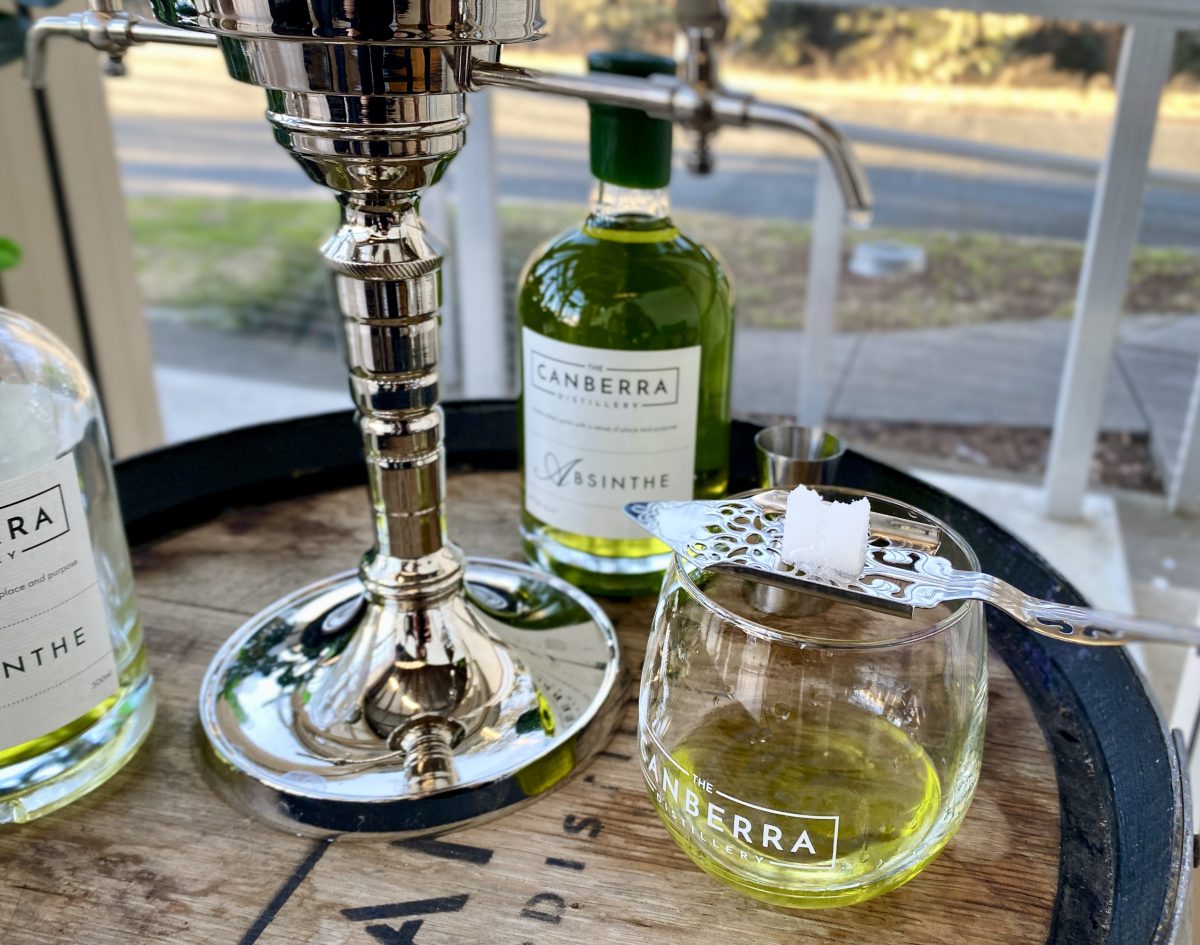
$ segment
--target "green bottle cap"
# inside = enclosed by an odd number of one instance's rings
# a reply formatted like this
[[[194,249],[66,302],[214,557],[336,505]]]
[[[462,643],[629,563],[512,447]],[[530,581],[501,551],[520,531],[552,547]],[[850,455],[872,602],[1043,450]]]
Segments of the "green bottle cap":
[[[672,122],[651,118],[640,110],[601,104],[590,104],[590,163],[593,176],[603,181],[626,187],[652,189],[664,187],[669,183],[672,147]],[[588,56],[589,72],[645,77],[655,74],[675,75],[675,62],[667,57],[633,51],[592,52]]]

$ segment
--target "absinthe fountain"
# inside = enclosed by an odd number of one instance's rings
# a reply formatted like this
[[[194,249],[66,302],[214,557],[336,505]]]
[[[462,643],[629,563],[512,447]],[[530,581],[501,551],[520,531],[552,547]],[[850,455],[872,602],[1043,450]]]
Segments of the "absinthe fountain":
[[[441,253],[422,227],[418,201],[465,142],[467,92],[485,86],[517,88],[633,107],[683,124],[695,133],[694,168],[710,168],[709,139],[720,126],[765,125],[796,131],[812,139],[830,162],[852,216],[867,213],[869,189],[845,139],[820,116],[723,91],[717,79],[715,50],[724,30],[723,10],[715,0],[685,0],[679,11],[686,52],[681,79],[551,75],[500,63],[500,46],[539,38],[543,24],[537,0],[366,1],[154,0],[155,24],[98,1],[82,14],[41,18],[29,34],[28,69],[36,85],[45,67],[45,40],[55,34],[74,36],[105,52],[115,73],[128,46],[149,41],[218,45],[233,78],[265,88],[273,133],[315,181],[337,193],[343,222],[320,250],[333,275],[368,474],[376,540],[356,571],[337,575],[276,601],[241,627],[216,655],[201,687],[200,710],[215,785],[230,801],[278,827],[316,835],[408,836],[449,829],[509,810],[551,788],[603,747],[617,724],[626,689],[613,628],[598,605],[566,583],[522,564],[468,559],[446,536],[444,454],[438,384]]]

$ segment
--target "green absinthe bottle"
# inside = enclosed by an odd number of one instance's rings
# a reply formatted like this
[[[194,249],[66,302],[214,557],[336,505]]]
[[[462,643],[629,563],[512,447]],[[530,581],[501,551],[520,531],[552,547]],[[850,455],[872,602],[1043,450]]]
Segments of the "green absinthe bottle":
[[[623,515],[626,502],[717,497],[725,493],[728,475],[733,305],[730,282],[714,252],[680,232],[668,214],[672,125],[632,109],[590,104],[591,168],[595,181],[591,211],[582,224],[554,238],[530,258],[521,281],[518,304],[522,327],[522,537],[529,557],[589,592],[622,596],[656,592],[670,554]],[[589,55],[589,71],[641,76],[675,71],[671,59],[622,51]]]

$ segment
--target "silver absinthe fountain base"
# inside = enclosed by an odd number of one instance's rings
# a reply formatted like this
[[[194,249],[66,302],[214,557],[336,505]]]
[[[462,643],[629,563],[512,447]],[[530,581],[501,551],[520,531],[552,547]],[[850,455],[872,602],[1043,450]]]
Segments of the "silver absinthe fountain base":
[[[509,811],[560,784],[606,745],[625,699],[613,629],[598,606],[569,585],[526,566],[506,562],[469,559],[463,590],[416,609],[385,607],[364,597],[358,575],[350,572],[300,590],[256,615],[229,639],[212,662],[201,689],[200,712],[209,760],[209,780],[223,797],[274,826],[301,834],[400,837],[442,832]],[[416,641],[423,626],[430,642],[424,660],[396,661],[394,640]],[[458,639],[458,660],[436,651],[448,635]]]

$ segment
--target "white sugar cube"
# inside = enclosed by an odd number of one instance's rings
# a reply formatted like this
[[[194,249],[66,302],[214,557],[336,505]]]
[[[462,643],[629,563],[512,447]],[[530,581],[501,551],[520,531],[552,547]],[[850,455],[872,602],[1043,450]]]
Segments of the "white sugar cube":
[[[869,528],[870,505],[866,497],[850,503],[825,501],[813,490],[800,486],[788,495],[780,556],[812,576],[833,579],[855,579],[865,566]]]

